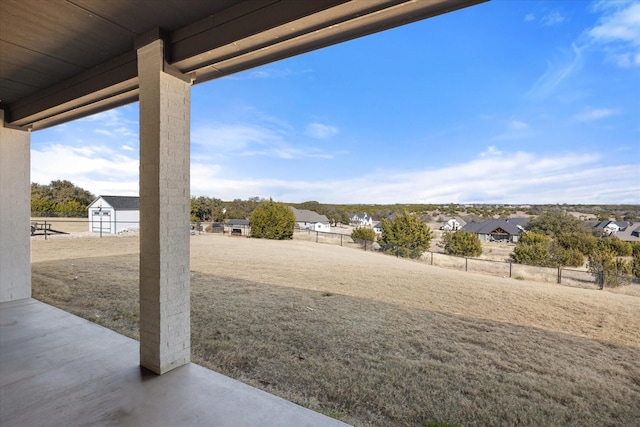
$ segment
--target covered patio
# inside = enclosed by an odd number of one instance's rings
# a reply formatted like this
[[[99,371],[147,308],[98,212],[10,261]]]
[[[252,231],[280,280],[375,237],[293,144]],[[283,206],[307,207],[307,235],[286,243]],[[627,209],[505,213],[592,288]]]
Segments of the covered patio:
[[[479,3],[486,0],[259,0],[189,1],[5,0],[0,3],[0,281],[0,422],[4,425],[339,425],[330,419],[190,363],[189,237],[190,165],[190,86],[289,57]],[[82,319],[31,299],[30,234],[30,133],[139,100],[140,131],[140,342],[133,341]]]
[[[1,424],[9,426],[73,426],[77,425],[174,426],[340,426],[345,424],[294,404],[192,363],[187,364],[161,376],[139,366],[138,353],[139,343],[105,328],[33,299],[20,300],[0,303],[0,404]]]

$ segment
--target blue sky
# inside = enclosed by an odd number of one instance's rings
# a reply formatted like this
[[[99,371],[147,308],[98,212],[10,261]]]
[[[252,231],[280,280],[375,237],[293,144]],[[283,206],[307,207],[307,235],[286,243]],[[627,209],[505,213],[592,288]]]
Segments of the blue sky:
[[[540,1],[494,0],[494,1],[313,52],[192,87],[191,134],[191,193],[228,200],[258,196],[286,202],[318,201],[324,203],[529,203],[640,204],[640,1]],[[43,184],[65,178],[97,195],[138,195],[138,107],[136,103],[32,134],[32,181]]]

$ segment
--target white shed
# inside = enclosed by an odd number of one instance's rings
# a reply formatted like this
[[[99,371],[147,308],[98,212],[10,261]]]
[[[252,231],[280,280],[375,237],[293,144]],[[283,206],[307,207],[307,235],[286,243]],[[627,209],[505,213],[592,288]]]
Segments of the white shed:
[[[88,206],[89,231],[100,233],[115,234],[127,229],[138,228],[140,215],[139,210],[139,197],[131,196],[100,196]]]

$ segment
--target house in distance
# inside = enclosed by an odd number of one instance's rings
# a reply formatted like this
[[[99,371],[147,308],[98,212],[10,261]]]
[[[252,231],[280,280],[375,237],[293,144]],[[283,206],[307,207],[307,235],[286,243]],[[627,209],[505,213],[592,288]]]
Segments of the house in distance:
[[[302,209],[297,209],[290,206],[290,208],[294,214],[296,221],[295,227],[301,230],[310,230],[322,232],[329,232],[331,231],[329,219],[325,215],[321,215],[313,211]]]
[[[125,230],[139,227],[140,212],[139,209],[139,197],[133,196],[100,196],[88,206],[89,231],[93,233],[116,234]]]
[[[493,218],[482,222],[471,222],[466,224],[462,229],[462,230],[476,233],[481,241],[487,241],[506,242],[517,243],[525,225],[527,224],[528,220],[524,218],[494,219]]]

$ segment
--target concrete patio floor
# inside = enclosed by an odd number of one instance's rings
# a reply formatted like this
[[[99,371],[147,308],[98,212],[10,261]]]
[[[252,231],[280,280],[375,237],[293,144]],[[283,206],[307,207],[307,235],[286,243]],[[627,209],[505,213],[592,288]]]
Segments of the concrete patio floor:
[[[139,343],[98,325],[33,299],[24,299],[0,304],[0,426],[68,426],[91,425],[157,426],[341,426],[345,424],[289,402],[192,363],[159,377],[139,367]]]

